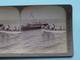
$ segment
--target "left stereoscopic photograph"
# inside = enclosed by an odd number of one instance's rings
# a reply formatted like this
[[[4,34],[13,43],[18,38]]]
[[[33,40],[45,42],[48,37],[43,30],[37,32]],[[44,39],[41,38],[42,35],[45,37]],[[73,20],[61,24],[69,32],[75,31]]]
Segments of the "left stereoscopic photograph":
[[[21,32],[20,27],[20,14],[18,10],[19,9],[17,9],[14,7],[0,7],[0,53],[11,53],[19,51],[20,47],[20,36]]]

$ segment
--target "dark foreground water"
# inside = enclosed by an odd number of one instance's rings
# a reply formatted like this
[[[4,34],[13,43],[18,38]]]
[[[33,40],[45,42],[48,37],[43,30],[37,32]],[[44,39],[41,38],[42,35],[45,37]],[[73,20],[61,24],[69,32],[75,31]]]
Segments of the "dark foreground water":
[[[66,33],[54,33],[56,34],[43,32],[42,31],[41,29],[37,30],[33,30],[25,31],[21,31],[21,34],[6,34],[0,33],[0,53],[66,53],[67,51],[66,35]]]

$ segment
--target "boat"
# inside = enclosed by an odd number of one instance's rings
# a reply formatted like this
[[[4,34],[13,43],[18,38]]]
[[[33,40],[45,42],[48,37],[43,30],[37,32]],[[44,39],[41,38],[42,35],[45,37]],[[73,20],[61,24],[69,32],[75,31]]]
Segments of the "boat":
[[[42,32],[46,32],[53,33],[65,33],[67,31],[63,30],[54,30],[46,29],[42,29]]]
[[[31,12],[31,16],[33,19],[35,23],[33,24],[29,24],[29,22],[26,26],[22,25],[21,28],[21,30],[32,30],[37,29],[41,29],[41,27],[42,25],[46,25],[47,24],[41,24],[41,23],[36,21],[32,13],[32,10]]]
[[[32,30],[37,29],[41,29],[41,27],[42,25],[46,25],[47,24],[28,24],[30,25],[22,26],[21,25],[21,30]]]
[[[29,24],[31,25],[23,26],[22,25],[21,30],[28,30],[39,29],[41,28],[41,25],[39,24],[32,24],[34,25]]]
[[[9,34],[21,34],[21,32],[19,31],[0,31],[0,33]]]

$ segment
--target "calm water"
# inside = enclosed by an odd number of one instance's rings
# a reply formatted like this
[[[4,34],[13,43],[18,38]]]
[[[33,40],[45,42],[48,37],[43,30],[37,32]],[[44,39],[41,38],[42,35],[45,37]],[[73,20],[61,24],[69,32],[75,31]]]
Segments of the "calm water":
[[[62,34],[56,33],[57,34],[50,33],[46,33],[41,31],[43,30],[39,29],[37,30],[33,30],[25,31],[21,31],[21,34],[6,34],[0,33],[0,53],[56,53],[67,52],[66,37],[66,33],[60,33]]]

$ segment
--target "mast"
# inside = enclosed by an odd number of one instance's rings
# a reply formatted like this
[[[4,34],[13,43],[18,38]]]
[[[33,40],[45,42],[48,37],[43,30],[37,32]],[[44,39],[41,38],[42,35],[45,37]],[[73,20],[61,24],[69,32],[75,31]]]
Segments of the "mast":
[[[35,22],[37,25],[37,23],[33,15],[32,14],[33,11],[31,11],[31,15]]]

